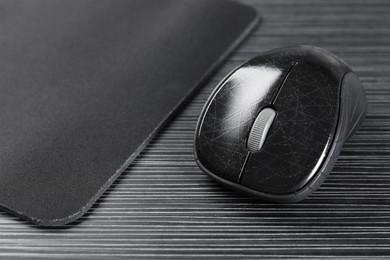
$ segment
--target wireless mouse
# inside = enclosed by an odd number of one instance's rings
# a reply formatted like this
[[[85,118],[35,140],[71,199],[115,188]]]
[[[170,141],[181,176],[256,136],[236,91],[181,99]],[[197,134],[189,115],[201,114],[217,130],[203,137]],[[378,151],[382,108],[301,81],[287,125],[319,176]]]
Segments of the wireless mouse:
[[[234,70],[220,82],[207,101],[201,113],[196,129],[194,147],[196,161],[200,168],[218,181],[232,188],[270,201],[288,203],[302,200],[318,188],[331,171],[345,141],[354,134],[364,119],[366,112],[367,102],[361,83],[349,66],[336,56],[320,48],[312,46],[294,46],[266,52],[244,63]]]

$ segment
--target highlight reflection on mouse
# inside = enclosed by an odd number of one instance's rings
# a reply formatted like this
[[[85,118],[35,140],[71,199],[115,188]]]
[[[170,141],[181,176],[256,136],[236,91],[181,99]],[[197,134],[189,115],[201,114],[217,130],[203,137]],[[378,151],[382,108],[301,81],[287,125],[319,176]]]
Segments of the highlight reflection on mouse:
[[[332,169],[343,145],[357,130],[365,117],[367,102],[360,81],[347,64],[334,55],[322,49],[311,46],[297,46],[268,51],[247,61],[233,71],[219,84],[206,102],[198,122],[195,137],[195,154],[196,160],[201,169],[219,182],[236,190],[270,201],[289,203],[303,200],[320,186]]]

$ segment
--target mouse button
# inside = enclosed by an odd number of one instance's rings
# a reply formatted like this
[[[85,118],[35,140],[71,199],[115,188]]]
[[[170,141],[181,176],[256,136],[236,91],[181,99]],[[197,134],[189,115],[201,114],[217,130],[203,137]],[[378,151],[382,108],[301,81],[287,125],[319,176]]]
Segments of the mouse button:
[[[257,191],[275,194],[286,194],[294,192],[300,189],[314,176],[326,157],[334,136],[338,119],[339,103],[339,80],[330,72],[326,70],[318,70],[316,66],[312,64],[299,63],[292,70],[275,101],[274,106],[277,113],[261,151],[252,154],[242,174],[241,184]],[[309,69],[312,73],[306,73]]]
[[[199,163],[207,170],[215,175],[233,182],[237,182],[240,173],[248,152],[246,144],[250,129],[258,113],[261,108],[270,105],[283,79],[285,71],[272,66],[243,66],[238,69],[225,80],[216,90],[212,95],[205,107],[199,120],[195,142],[195,152]]]

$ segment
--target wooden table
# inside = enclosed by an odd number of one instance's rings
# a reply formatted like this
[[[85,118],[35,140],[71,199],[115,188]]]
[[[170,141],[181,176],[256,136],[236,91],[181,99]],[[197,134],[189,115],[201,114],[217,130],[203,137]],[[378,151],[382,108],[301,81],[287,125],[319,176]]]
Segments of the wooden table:
[[[371,259],[390,255],[390,1],[382,0],[363,1],[314,0],[248,0],[243,2],[253,6],[260,12],[263,22],[231,57],[213,78],[173,121],[169,123],[129,168],[89,212],[76,223],[61,229],[42,229],[19,220],[5,213],[0,213],[0,258],[87,258],[98,259],[129,258],[133,259],[156,258],[176,259],[191,258],[236,259],[261,258],[364,258]],[[260,52],[277,47],[296,44],[313,44],[327,49],[341,57],[354,68],[362,81],[369,101],[368,116],[361,129],[345,146],[331,175],[319,190],[302,203],[290,205],[272,204],[244,196],[223,187],[213,181],[198,168],[193,157],[193,133],[198,116],[206,99],[218,81],[229,71],[242,62]]]

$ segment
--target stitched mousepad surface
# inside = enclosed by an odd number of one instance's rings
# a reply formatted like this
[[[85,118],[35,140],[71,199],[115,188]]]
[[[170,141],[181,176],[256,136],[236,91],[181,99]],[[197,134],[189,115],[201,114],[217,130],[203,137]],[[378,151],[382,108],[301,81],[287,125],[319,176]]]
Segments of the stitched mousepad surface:
[[[78,218],[90,207],[148,142],[161,124],[174,110],[238,43],[255,23],[257,14],[251,8],[231,2],[219,1],[168,1],[86,0],[70,1],[48,0],[1,0],[0,8],[0,204],[4,209],[41,225],[62,225]]]

